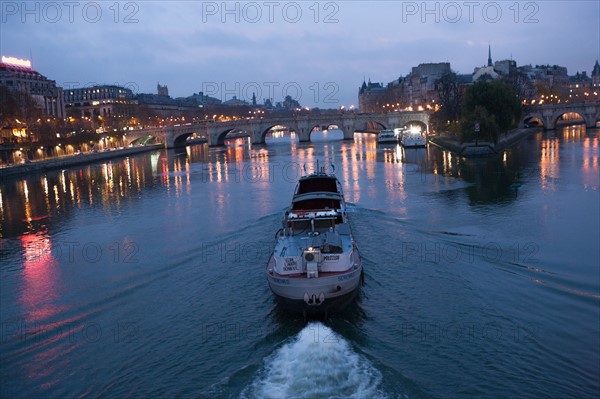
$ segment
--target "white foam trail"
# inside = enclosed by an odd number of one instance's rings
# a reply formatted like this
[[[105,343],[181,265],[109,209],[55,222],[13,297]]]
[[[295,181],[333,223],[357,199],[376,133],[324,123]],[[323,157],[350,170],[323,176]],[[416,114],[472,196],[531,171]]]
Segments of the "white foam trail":
[[[253,382],[242,394],[241,398],[299,398],[356,398],[354,399],[386,397],[378,388],[382,378],[381,374],[367,359],[352,350],[348,342],[321,323],[311,323],[300,332],[291,342],[287,343],[266,359],[264,368]]]

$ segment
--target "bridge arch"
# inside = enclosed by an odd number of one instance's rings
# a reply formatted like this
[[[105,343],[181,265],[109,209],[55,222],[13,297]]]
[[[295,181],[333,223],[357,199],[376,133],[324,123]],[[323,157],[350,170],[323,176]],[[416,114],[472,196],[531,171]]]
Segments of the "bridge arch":
[[[173,141],[173,146],[176,147],[180,147],[184,145],[187,138],[193,133],[185,133],[175,137]]]
[[[233,127],[232,128],[228,128],[219,132],[217,136],[216,145],[219,146],[224,146],[229,134],[234,132],[247,133],[246,136],[251,137],[252,137],[252,132],[248,132],[247,130],[243,130],[239,128]],[[212,144],[214,147],[215,143]]]
[[[205,135],[198,134],[197,132],[188,132],[180,134],[174,137],[173,144],[174,147],[181,147],[186,145],[186,142],[189,137],[195,134],[199,136],[200,137],[201,136],[205,137]]]
[[[585,114],[570,110],[559,110],[553,114],[551,119],[552,123],[552,126],[557,127],[564,120],[568,125],[570,120],[574,122],[571,124],[584,124],[588,127],[590,125],[586,119]]]
[[[545,127],[545,124],[544,119],[542,115],[538,113],[532,113],[525,115],[522,119],[521,126],[526,127]]]
[[[317,123],[312,126],[309,130],[312,132],[312,131],[316,131],[315,128],[319,128],[316,130],[328,130],[333,128],[337,129],[341,129],[342,125],[338,122],[329,122],[325,123]]]
[[[366,131],[364,132],[375,131],[386,130],[391,126],[387,121],[383,121],[369,118],[362,121],[358,121],[355,125],[355,131]]]
[[[152,135],[145,135],[147,136],[143,136],[133,139],[129,144],[130,146],[134,146],[150,144],[154,144],[156,141],[156,137]]]
[[[415,120],[410,120],[405,123],[403,127],[410,128],[408,127],[415,126],[415,125],[420,127],[422,132],[427,132],[428,130],[428,124],[420,120],[414,119]]]
[[[342,137],[338,139],[342,140],[345,139],[347,131],[345,127],[336,123],[330,123],[328,124],[316,125],[308,131],[308,138],[307,136],[308,141],[313,142],[323,141],[323,140],[328,141],[332,140],[334,141],[339,138],[334,138],[330,136],[330,132],[334,130],[341,131]],[[322,140],[319,140],[316,138],[320,135],[322,135]],[[320,127],[320,129],[315,129],[315,127]]]
[[[291,134],[291,132],[295,132],[296,136],[298,136],[298,132],[291,126],[279,124],[274,124],[270,125],[265,125],[268,127],[264,127],[261,129],[260,138],[260,143],[265,143],[265,140],[267,136],[272,130],[276,128],[285,129],[289,130]]]

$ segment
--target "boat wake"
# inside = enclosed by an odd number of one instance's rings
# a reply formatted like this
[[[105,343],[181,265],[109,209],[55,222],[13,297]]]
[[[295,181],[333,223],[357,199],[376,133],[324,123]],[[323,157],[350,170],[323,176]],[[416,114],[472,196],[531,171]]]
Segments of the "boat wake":
[[[346,340],[321,323],[310,323],[289,342],[285,344],[265,360],[265,364],[255,379],[242,393],[240,397],[244,399],[261,398],[383,398],[388,397],[379,388],[382,378],[381,373],[363,356],[355,352]]]

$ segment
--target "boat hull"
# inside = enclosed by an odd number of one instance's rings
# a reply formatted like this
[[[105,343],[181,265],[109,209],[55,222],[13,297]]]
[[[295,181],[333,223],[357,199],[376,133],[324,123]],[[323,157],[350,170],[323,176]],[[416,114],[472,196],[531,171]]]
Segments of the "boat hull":
[[[322,304],[318,306],[308,306],[304,300],[295,300],[275,294],[274,296],[278,304],[285,313],[294,316],[301,316],[311,318],[316,318],[327,317],[334,314],[338,314],[348,308],[348,307],[357,296],[359,291],[358,286],[355,289],[343,295],[333,298],[328,299]]]
[[[399,143],[405,148],[422,148],[426,147],[426,142],[424,138],[408,138],[406,139],[402,139]]]
[[[277,298],[279,303],[285,307],[288,312],[309,315],[327,315],[341,311],[350,303],[357,293],[362,279],[362,263],[355,249],[354,264],[348,271],[311,278],[301,277],[290,277],[269,273],[269,265],[267,265],[267,275],[269,286]],[[273,261],[273,257],[270,258],[269,264]]]
[[[389,144],[393,143],[396,144],[400,142],[400,141],[398,138],[394,137],[379,137],[377,140],[378,143],[383,144]]]

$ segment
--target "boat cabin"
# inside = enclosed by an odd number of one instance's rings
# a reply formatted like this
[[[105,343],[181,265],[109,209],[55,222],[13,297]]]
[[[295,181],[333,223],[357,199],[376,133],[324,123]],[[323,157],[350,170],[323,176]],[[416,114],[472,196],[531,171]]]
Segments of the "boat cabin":
[[[320,175],[312,175],[302,178],[301,178],[297,186],[295,196],[300,195],[308,193],[317,192],[323,192],[340,193],[337,180],[334,176]]]

